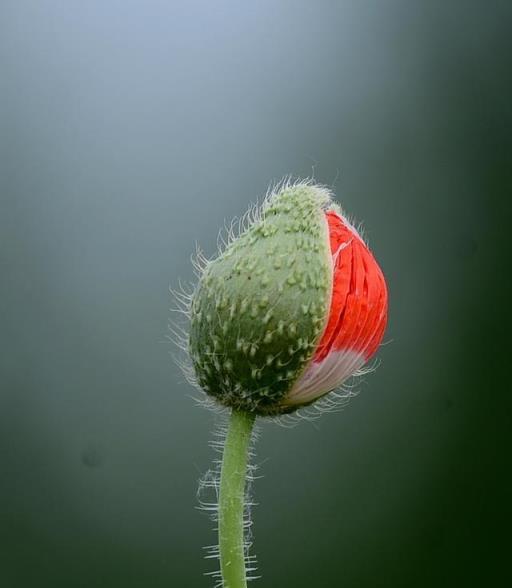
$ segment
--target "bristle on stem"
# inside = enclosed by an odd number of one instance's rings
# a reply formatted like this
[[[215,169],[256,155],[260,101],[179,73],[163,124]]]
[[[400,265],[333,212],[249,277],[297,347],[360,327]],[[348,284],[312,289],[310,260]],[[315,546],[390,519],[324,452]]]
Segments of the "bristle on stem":
[[[245,530],[244,525],[245,495],[246,479],[250,445],[255,415],[242,411],[232,410],[229,427],[224,446],[221,473],[218,514],[219,544],[221,573],[223,581],[223,588],[246,588],[247,584]]]

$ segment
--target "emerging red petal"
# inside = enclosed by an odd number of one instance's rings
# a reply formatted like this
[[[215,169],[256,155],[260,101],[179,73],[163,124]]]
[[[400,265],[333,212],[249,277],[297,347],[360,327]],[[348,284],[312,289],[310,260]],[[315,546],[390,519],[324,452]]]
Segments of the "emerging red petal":
[[[328,225],[333,265],[333,280],[331,304],[327,324],[313,358],[303,375],[299,379],[283,402],[284,405],[299,405],[308,403],[340,386],[343,382],[361,368],[376,351],[383,337],[387,320],[387,290],[385,280],[381,270],[373,256],[357,232],[344,218],[334,211],[327,211],[326,218]]]
[[[326,216],[329,228],[331,251],[333,258],[333,290],[328,322],[313,361],[320,362],[333,351],[350,350],[362,353],[366,361],[375,353],[382,339],[387,321],[387,290],[385,280],[381,270],[375,259],[356,231],[339,215],[333,211],[327,211]]]

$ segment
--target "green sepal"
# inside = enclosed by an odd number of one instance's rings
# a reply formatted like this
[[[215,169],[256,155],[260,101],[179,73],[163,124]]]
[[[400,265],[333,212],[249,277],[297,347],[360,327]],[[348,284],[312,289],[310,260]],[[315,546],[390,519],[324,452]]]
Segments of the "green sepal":
[[[198,382],[203,390],[223,405],[263,415],[277,414],[290,410],[280,406],[280,402],[302,373],[313,355],[326,324],[332,288],[332,270],[328,228],[324,212],[330,201],[329,191],[306,183],[283,188],[272,195],[263,207],[258,219],[228,245],[218,258],[207,264],[194,293],[191,307],[190,354]]]

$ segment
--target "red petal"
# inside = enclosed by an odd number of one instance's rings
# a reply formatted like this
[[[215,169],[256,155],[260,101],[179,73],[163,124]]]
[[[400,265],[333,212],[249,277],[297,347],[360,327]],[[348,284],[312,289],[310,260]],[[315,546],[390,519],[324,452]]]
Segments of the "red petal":
[[[367,360],[375,353],[383,337],[387,319],[387,291],[384,276],[373,256],[357,233],[335,211],[327,211],[326,216],[329,227],[331,251],[333,258],[333,290],[328,323],[315,354],[314,361],[322,361],[331,351],[348,349],[362,352]]]

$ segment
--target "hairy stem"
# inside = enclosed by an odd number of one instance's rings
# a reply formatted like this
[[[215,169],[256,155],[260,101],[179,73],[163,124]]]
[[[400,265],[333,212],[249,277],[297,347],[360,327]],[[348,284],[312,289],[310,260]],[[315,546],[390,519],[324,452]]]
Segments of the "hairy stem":
[[[246,475],[248,460],[248,452],[255,415],[242,411],[233,410],[225,443],[222,462],[219,504],[219,542],[221,571],[224,588],[247,588],[246,578],[244,540],[244,510]]]

